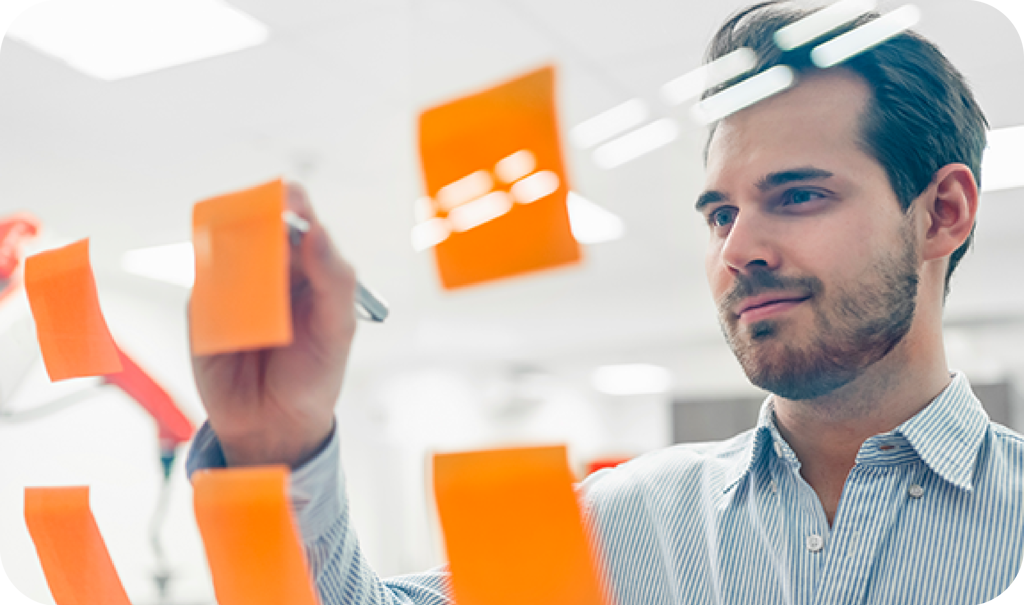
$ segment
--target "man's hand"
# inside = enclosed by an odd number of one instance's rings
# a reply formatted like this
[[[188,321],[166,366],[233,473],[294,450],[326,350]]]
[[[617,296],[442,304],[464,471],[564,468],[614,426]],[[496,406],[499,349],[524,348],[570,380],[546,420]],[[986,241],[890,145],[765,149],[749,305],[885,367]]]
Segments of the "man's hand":
[[[229,466],[268,464],[286,464],[293,469],[307,461],[319,451],[333,430],[334,406],[338,398],[356,323],[354,307],[355,273],[337,252],[324,228],[317,220],[304,190],[295,184],[288,184],[288,208],[311,223],[299,246],[291,248],[290,282],[293,330],[293,341],[289,346],[192,357],[194,376],[212,428],[219,440]]]

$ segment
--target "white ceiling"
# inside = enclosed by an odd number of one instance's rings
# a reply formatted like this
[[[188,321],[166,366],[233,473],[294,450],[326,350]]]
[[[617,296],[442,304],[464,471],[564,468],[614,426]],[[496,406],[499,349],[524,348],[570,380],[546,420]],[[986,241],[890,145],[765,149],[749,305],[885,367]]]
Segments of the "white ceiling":
[[[187,292],[121,273],[117,261],[126,250],[189,239],[191,205],[198,200],[284,174],[304,181],[329,228],[364,280],[392,303],[393,315],[385,325],[361,329],[353,366],[364,369],[445,360],[503,363],[662,361],[687,374],[684,359],[671,353],[687,345],[723,351],[701,266],[706,230],[690,208],[703,180],[699,155],[704,132],[687,120],[685,108],[668,108],[657,95],[661,84],[697,66],[708,36],[725,16],[746,2],[677,0],[232,0],[232,4],[270,25],[268,44],[229,55],[116,82],[95,81],[12,40],[3,42],[0,63],[0,214],[24,208],[39,216],[55,240],[90,237],[99,286],[183,306]],[[415,254],[409,243],[413,200],[421,194],[415,127],[418,111],[545,63],[558,65],[561,121],[565,129],[632,96],[646,99],[658,115],[677,118],[684,132],[674,144],[608,172],[594,166],[588,155],[566,146],[574,189],[625,218],[628,232],[624,240],[588,247],[583,265],[451,293],[441,292],[429,253]],[[1017,32],[996,9],[970,0],[917,0],[924,16],[918,30],[936,41],[968,76],[994,127],[1024,124],[1024,54]],[[1024,308],[1024,285],[1016,278],[1023,255],[1021,190],[984,196],[975,253],[965,261],[949,304],[950,316],[966,319],[1010,315]]]

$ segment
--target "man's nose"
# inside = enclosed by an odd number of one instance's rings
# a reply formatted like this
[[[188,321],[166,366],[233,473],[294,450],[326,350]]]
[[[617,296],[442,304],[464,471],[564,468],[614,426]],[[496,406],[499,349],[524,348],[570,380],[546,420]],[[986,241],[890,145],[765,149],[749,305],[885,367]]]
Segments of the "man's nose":
[[[774,236],[768,223],[752,213],[741,213],[734,221],[720,253],[722,262],[731,270],[740,273],[750,273],[756,267],[762,269],[778,269],[779,257]]]

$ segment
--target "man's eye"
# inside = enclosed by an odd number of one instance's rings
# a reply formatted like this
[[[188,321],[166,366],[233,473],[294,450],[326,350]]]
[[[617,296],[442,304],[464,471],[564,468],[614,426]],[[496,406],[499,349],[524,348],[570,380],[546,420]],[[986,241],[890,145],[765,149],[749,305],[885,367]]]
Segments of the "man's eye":
[[[793,204],[800,204],[805,203],[819,199],[822,197],[822,193],[812,190],[799,189],[788,191],[784,197],[784,203]]]
[[[722,227],[731,223],[735,217],[735,211],[733,208],[725,207],[720,207],[711,212],[708,216],[708,222],[711,227]]]

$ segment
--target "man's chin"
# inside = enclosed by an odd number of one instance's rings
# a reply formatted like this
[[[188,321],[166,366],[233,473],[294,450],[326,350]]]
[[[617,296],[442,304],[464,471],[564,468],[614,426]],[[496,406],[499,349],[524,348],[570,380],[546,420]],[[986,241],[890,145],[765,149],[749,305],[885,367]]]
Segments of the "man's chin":
[[[786,399],[796,401],[816,399],[827,395],[855,380],[861,372],[852,368],[823,367],[820,359],[812,360],[807,357],[775,355],[773,359],[757,359],[750,357],[741,360],[741,366],[751,383],[764,390]]]
[[[861,373],[859,366],[841,367],[828,363],[827,356],[784,345],[776,339],[765,336],[758,340],[746,343],[742,350],[733,349],[741,366],[752,385],[789,400],[808,400],[822,397],[851,382]]]

